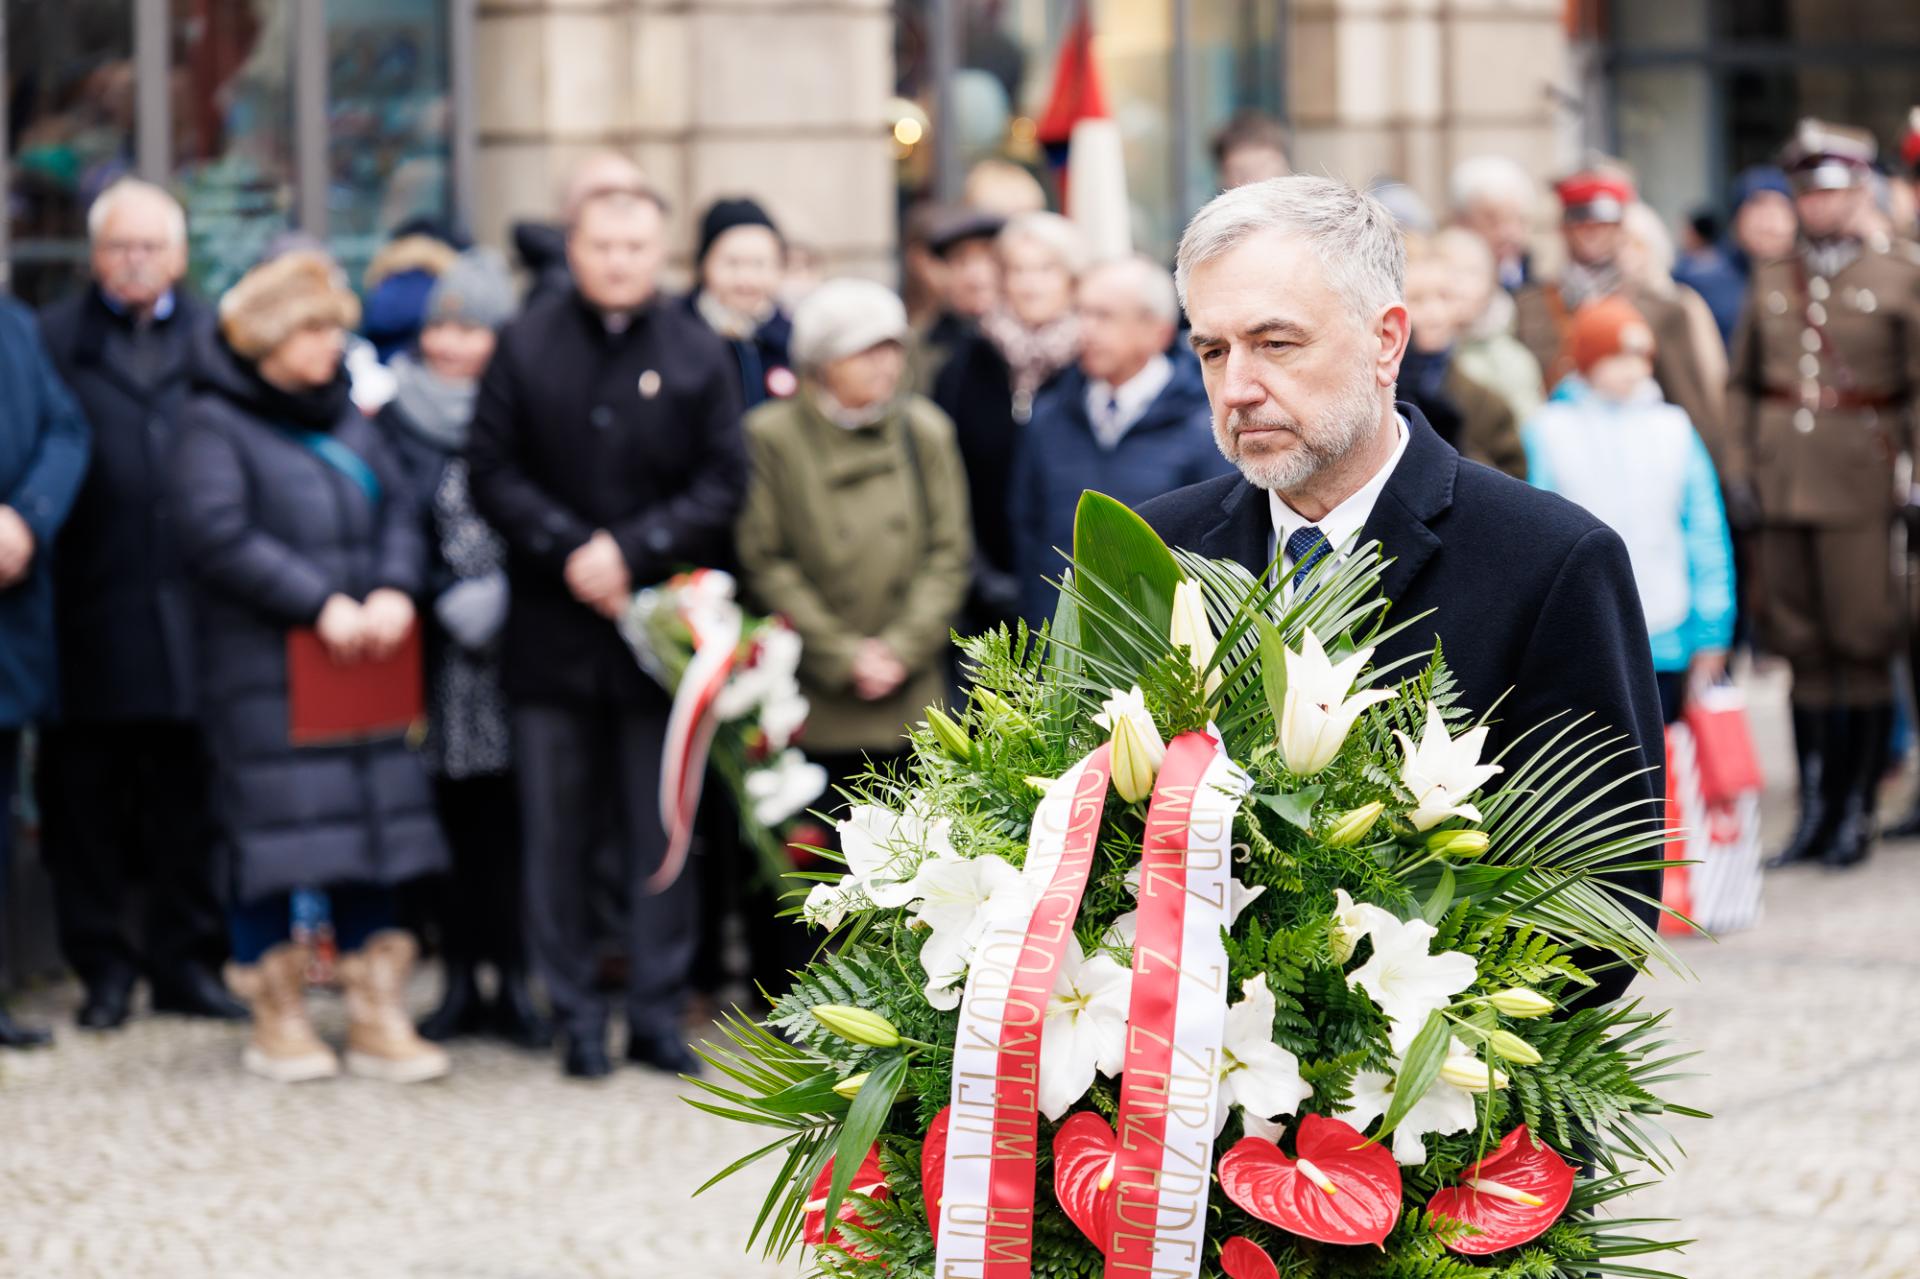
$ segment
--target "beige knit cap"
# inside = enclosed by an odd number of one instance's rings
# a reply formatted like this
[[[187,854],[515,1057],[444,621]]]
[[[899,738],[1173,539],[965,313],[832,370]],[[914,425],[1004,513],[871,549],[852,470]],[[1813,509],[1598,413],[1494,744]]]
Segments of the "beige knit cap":
[[[360,322],[360,305],[336,265],[325,254],[309,251],[294,251],[265,262],[249,271],[221,297],[218,309],[220,329],[229,346],[245,360],[259,360],[304,328],[332,325],[351,330]]]

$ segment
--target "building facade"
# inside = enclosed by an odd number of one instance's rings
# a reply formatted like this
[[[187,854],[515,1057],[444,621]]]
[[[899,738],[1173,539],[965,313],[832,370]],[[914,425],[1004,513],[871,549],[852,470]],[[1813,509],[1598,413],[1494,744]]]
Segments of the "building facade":
[[[255,259],[270,236],[292,226],[322,235],[354,273],[396,228],[418,218],[462,227],[503,246],[514,220],[552,217],[562,178],[583,155],[609,147],[634,156],[673,201],[682,270],[699,208],[718,195],[753,194],[831,270],[892,277],[903,213],[917,199],[956,197],[968,166],[991,155],[1046,172],[1034,131],[1051,95],[1061,45],[1082,3],[1090,3],[1097,65],[1124,141],[1134,243],[1164,258],[1186,217],[1215,190],[1209,138],[1237,108],[1261,108],[1291,124],[1297,167],[1366,182],[1387,175],[1405,181],[1442,213],[1446,172],[1468,154],[1502,151],[1547,177],[1593,147],[1622,153],[1639,171],[1648,197],[1670,218],[1718,201],[1735,170],[1768,154],[1801,112],[1864,123],[1891,142],[1920,90],[1920,10],[1908,0],[0,0],[4,60],[5,261],[15,293],[38,303],[72,285],[83,267],[85,205],[112,178],[131,171],[169,183],[189,205],[197,285],[217,291]]]

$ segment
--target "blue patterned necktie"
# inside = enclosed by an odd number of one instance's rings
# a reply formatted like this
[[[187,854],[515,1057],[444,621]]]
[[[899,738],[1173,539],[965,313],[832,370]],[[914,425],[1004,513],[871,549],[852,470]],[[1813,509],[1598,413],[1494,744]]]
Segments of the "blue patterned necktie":
[[[1288,537],[1286,545],[1287,558],[1293,563],[1292,582],[1293,588],[1297,591],[1317,564],[1330,552],[1331,548],[1325,535],[1315,526],[1309,525],[1296,530]]]

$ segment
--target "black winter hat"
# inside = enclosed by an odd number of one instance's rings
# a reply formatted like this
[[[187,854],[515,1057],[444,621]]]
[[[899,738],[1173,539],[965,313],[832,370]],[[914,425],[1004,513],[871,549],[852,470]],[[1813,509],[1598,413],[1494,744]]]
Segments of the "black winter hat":
[[[764,226],[780,238],[779,229],[759,203],[749,198],[719,199],[709,207],[702,218],[699,244],[696,261],[703,262],[720,236],[732,229],[744,226]]]

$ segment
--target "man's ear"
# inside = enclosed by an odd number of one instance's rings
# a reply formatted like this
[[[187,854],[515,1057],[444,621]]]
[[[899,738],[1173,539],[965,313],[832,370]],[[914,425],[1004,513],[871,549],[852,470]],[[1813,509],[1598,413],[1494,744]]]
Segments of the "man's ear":
[[[1395,384],[1404,355],[1409,343],[1411,328],[1409,313],[1404,304],[1397,302],[1383,309],[1374,326],[1374,331],[1379,343],[1379,351],[1376,361],[1376,380],[1381,387],[1389,387]]]

